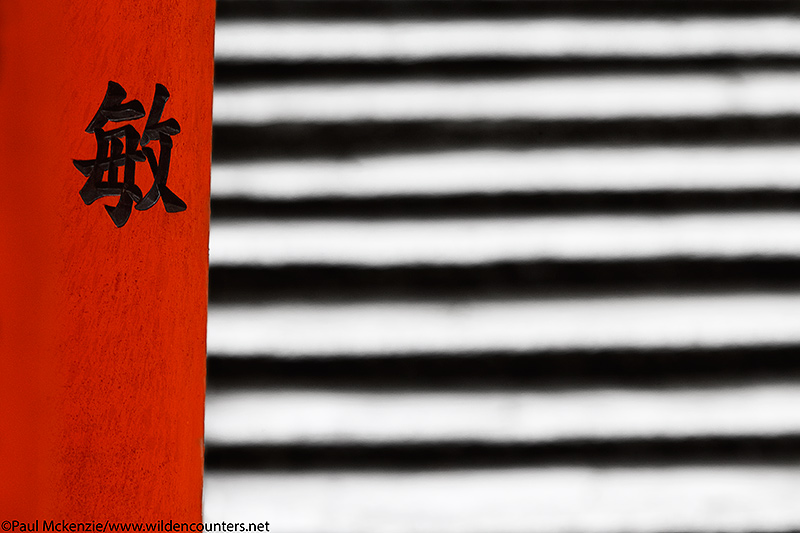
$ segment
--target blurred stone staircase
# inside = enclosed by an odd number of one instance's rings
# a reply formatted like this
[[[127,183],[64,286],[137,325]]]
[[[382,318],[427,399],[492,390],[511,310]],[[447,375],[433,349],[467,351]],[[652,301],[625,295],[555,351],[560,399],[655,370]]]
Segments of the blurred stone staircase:
[[[268,521],[277,532],[569,533],[789,531],[800,528],[800,176],[800,2],[781,0],[218,0],[209,324],[205,520]]]

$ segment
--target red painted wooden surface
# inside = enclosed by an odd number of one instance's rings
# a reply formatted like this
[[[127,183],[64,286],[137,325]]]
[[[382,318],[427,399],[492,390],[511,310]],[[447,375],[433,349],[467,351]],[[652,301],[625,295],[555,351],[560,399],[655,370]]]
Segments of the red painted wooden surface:
[[[203,419],[214,8],[214,0],[138,0],[134,2],[39,0],[3,0],[0,4],[0,360],[0,520],[201,520]],[[103,198],[88,206],[77,195],[85,180],[71,160],[95,158],[95,137],[84,131],[99,107],[110,80],[118,82],[149,111],[157,82],[172,93],[161,119],[176,118],[182,130],[174,139],[168,186],[189,205],[186,212],[167,214],[161,201],[148,211],[133,211],[127,225],[116,229],[102,205],[116,205],[117,197]],[[137,164],[136,183],[146,193],[154,181],[146,162]],[[145,118],[129,122],[143,132]]]

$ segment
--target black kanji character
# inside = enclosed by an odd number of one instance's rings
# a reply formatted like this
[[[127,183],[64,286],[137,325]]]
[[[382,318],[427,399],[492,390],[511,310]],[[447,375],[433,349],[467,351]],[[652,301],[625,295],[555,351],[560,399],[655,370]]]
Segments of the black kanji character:
[[[167,181],[169,169],[171,152],[173,144],[171,136],[180,133],[180,124],[173,118],[159,123],[166,103],[170,96],[166,87],[161,84],[157,84],[153,102],[140,143],[145,154],[154,177],[154,182],[151,188],[145,196],[136,206],[136,210],[146,210],[152,207],[161,197],[166,211],[172,213],[186,210],[187,206],[178,196],[167,187]],[[150,142],[158,139],[160,146],[160,155],[157,160],[154,150],[146,145]]]
[[[146,161],[145,155],[139,148],[140,136],[133,126],[125,126],[108,131],[102,130],[107,122],[120,122],[142,118],[145,114],[142,104],[138,100],[122,103],[127,95],[125,90],[117,83],[110,81],[104,98],[99,109],[87,127],[86,132],[95,134],[97,143],[96,159],[90,160],[74,160],[73,164],[88,179],[80,191],[81,198],[87,206],[100,198],[108,196],[120,196],[116,207],[104,206],[117,228],[123,226],[129,218],[134,201],[140,201],[143,193],[135,183],[135,165],[137,161]],[[118,180],[118,169],[124,166],[124,177],[121,184]],[[108,180],[102,179],[108,171]]]
[[[180,124],[173,118],[160,122],[169,93],[163,85],[157,83],[152,107],[142,137],[133,126],[128,125],[107,131],[102,128],[110,121],[115,122],[135,120],[145,116],[144,108],[138,100],[124,101],[127,95],[121,85],[110,81],[104,98],[99,109],[92,119],[85,131],[95,135],[97,143],[97,154],[94,160],[74,160],[73,164],[88,179],[79,193],[84,202],[88,205],[105,196],[120,196],[116,207],[104,206],[116,227],[122,227],[128,220],[135,201],[137,210],[148,210],[162,197],[166,211],[170,213],[184,211],[188,207],[178,196],[167,187],[167,181],[173,144],[171,136],[180,133]],[[155,181],[145,196],[135,182],[135,162],[148,162]],[[156,140],[160,143],[160,152],[157,159],[154,149],[145,145]],[[118,177],[118,167],[124,167],[124,178],[120,184]]]

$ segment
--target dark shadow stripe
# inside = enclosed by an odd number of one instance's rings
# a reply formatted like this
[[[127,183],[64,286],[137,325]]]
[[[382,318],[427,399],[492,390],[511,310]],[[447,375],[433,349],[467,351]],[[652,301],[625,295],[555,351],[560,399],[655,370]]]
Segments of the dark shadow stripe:
[[[215,85],[220,86],[251,82],[326,82],[434,80],[465,80],[495,78],[511,79],[525,77],[555,75],[562,76],[596,74],[610,75],[641,74],[738,74],[750,70],[794,71],[800,69],[800,56],[760,56],[753,57],[715,56],[711,57],[668,58],[570,58],[566,59],[494,58],[441,59],[422,61],[395,59],[376,61],[352,59],[337,61],[276,61],[218,60],[215,64]]]
[[[800,13],[800,3],[792,0],[595,0],[525,0],[507,1],[485,0],[460,0],[456,1],[426,0],[310,0],[296,1],[274,0],[219,0],[217,4],[217,20],[248,18],[346,20],[376,20],[387,19],[392,20],[533,17],[560,16],[615,17],[718,16],[786,15]]]
[[[213,127],[214,143],[213,153],[216,161],[263,158],[328,157],[344,158],[377,153],[428,153],[442,150],[480,148],[537,148],[563,146],[629,146],[656,145],[774,143],[800,140],[800,115],[774,117],[757,117],[749,116],[702,118],[586,120],[425,121],[330,123],[282,123],[252,126],[236,125],[217,125]]]
[[[728,212],[738,210],[794,210],[800,208],[800,190],[760,190],[688,191],[655,191],[542,192],[526,193],[477,194],[351,198],[336,197],[315,199],[295,199],[287,200],[211,198],[211,219],[306,219],[310,218],[379,219],[396,219],[501,216],[543,215],[618,214],[666,214]],[[491,180],[491,174],[485,178]]]
[[[779,258],[708,259],[671,257],[667,259],[604,261],[546,261],[498,263],[460,266],[414,265],[391,267],[304,265],[277,267],[239,266],[213,266],[210,270],[209,299],[212,304],[277,300],[306,301],[314,302],[325,301],[413,300],[417,301],[467,298],[580,297],[637,293],[667,293],[744,290],[787,290],[800,288],[800,260],[796,258]]]
[[[472,442],[446,442],[431,444],[404,443],[379,445],[336,444],[238,445],[221,446],[207,445],[205,459],[206,470],[262,470],[285,471],[320,470],[415,470],[544,466],[590,466],[601,467],[751,464],[756,465],[796,465],[800,460],[800,435],[771,437],[708,437],[676,439],[582,440],[535,444],[488,444]]]
[[[762,346],[753,347],[708,349],[610,350],[558,351],[532,353],[486,353],[455,355],[434,354],[407,356],[273,358],[269,357],[231,358],[210,354],[207,361],[207,382],[210,391],[236,388],[294,388],[360,391],[453,391],[549,389],[572,389],[578,387],[676,387],[719,386],[800,379],[800,346]]]

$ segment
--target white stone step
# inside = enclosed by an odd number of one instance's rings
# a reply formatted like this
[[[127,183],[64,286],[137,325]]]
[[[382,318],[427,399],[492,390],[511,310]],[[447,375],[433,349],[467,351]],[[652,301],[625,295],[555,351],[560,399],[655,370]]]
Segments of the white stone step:
[[[215,90],[213,119],[215,124],[265,124],[287,122],[411,121],[415,120],[604,119],[647,117],[706,117],[740,115],[774,116],[800,112],[800,72],[747,71],[727,74],[639,75],[539,77],[531,79],[433,82],[429,81],[293,84],[264,84],[220,87]]]
[[[795,530],[800,527],[800,468],[796,466],[776,467],[703,467],[675,468],[544,468],[404,473],[315,472],[311,473],[206,473],[204,493],[204,522],[254,523],[268,521],[270,530],[285,533],[510,533],[661,533],[668,531],[755,533]]]
[[[338,160],[262,161],[218,162],[212,168],[211,192],[214,198],[239,198],[273,200],[333,198],[374,198],[398,196],[423,196],[474,194],[573,192],[675,191],[759,189],[800,190],[800,145],[773,146],[710,147],[580,148],[541,150],[476,150],[404,155],[376,156]]]
[[[722,436],[745,437],[800,433],[800,385],[761,384],[755,385],[690,389],[638,390],[603,389],[532,392],[528,391],[466,392],[373,392],[294,390],[209,391],[206,406],[206,441],[208,445],[231,444],[397,444],[451,442],[464,441],[474,443],[545,443],[563,440],[589,440],[718,437]]]
[[[700,348],[800,343],[800,294],[793,292],[713,295],[606,297],[602,298],[475,301],[346,303],[284,303],[224,305],[210,305],[208,320],[208,349],[211,354],[230,356],[268,355],[279,357],[327,356],[387,356],[409,354],[459,354],[491,351],[534,352],[542,350]]]
[[[326,22],[252,21],[220,21],[216,24],[216,60],[384,60],[388,59],[417,60],[468,57],[524,57],[547,58],[592,57],[686,57],[724,54],[753,57],[767,54],[796,55],[800,50],[800,20],[792,17],[756,17],[740,18],[679,17],[662,19],[644,18],[605,20],[558,18],[488,21]]]
[[[305,220],[219,220],[210,228],[210,265],[265,265],[318,264],[396,266],[426,264],[473,265],[504,261],[531,260],[607,260],[652,259],[682,256],[709,258],[739,258],[757,256],[800,257],[800,214],[788,212],[751,212],[689,215],[596,215],[537,217],[498,217],[430,219],[348,220],[337,219]]]

